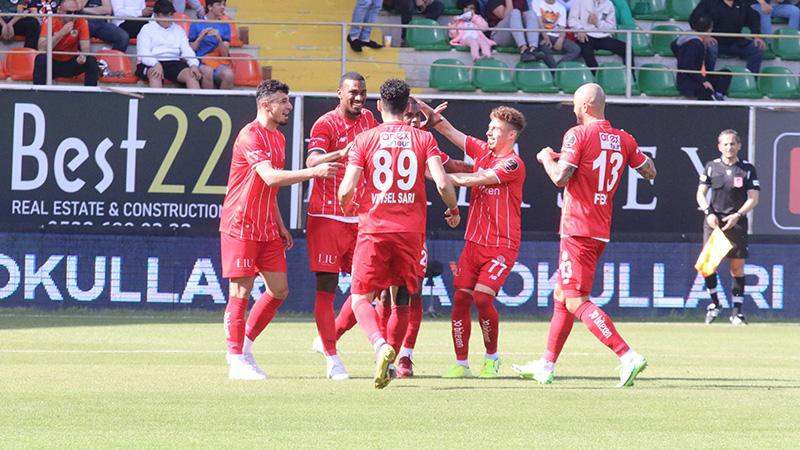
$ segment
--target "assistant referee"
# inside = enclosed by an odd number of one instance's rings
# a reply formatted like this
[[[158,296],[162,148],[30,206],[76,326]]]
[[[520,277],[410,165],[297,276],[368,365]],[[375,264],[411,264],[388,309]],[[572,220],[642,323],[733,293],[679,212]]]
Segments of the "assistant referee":
[[[704,229],[704,242],[707,242],[714,228],[720,227],[733,246],[727,255],[730,263],[730,271],[733,281],[731,292],[733,307],[729,321],[734,325],[747,325],[742,309],[745,282],[744,269],[745,260],[748,256],[748,219],[746,214],[755,208],[758,203],[760,189],[755,167],[747,161],[737,158],[741,147],[741,138],[735,130],[725,129],[718,135],[718,148],[722,157],[709,161],[700,177],[700,182],[696,196],[696,201],[705,214]],[[722,309],[717,296],[717,272],[705,277],[705,285],[713,303],[708,305],[705,321],[708,325],[715,320]],[[711,190],[711,202],[707,202],[707,193]]]

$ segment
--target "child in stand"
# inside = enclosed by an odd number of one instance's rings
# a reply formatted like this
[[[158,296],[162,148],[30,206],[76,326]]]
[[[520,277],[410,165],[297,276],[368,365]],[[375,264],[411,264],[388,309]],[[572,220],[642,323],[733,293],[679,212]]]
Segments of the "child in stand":
[[[492,57],[492,47],[497,44],[487,37],[483,32],[488,29],[488,24],[475,10],[475,3],[471,2],[464,6],[464,13],[456,18],[447,25],[450,27],[449,34],[451,39],[450,44],[456,46],[465,46],[469,47],[473,61],[476,61],[482,57]]]

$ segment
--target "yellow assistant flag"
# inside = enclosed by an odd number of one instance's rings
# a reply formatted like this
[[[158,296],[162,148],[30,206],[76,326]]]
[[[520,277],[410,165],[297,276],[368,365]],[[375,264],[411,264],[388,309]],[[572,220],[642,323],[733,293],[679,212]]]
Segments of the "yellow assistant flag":
[[[706,277],[714,273],[722,260],[728,253],[732,249],[732,245],[719,226],[711,234],[708,240],[702,250],[696,262],[695,267],[699,273]]]

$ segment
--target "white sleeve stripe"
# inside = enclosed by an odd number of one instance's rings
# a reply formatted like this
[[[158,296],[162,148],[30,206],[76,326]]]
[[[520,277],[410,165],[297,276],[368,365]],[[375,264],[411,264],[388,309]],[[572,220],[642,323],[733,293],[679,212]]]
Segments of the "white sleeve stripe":
[[[637,170],[642,167],[647,163],[647,157],[645,157],[645,159],[643,163],[635,167],[632,168],[635,170]]]
[[[578,168],[578,165],[565,161],[563,162],[570,166],[577,168]]]
[[[308,149],[308,153],[314,152],[318,152],[327,153],[327,150],[320,147],[313,147],[315,148],[310,148]]]
[[[497,184],[501,184],[502,182],[494,169],[488,169],[497,180]]]

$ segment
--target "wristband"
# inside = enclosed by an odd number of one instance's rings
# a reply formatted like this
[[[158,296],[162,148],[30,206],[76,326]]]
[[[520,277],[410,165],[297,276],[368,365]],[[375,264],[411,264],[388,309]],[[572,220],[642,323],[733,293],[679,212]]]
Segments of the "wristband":
[[[711,208],[710,206],[705,209],[704,210],[704,214],[707,216],[713,213],[714,212]]]
[[[458,207],[454,207],[447,210],[446,211],[446,216],[456,216],[460,215],[460,212]]]

